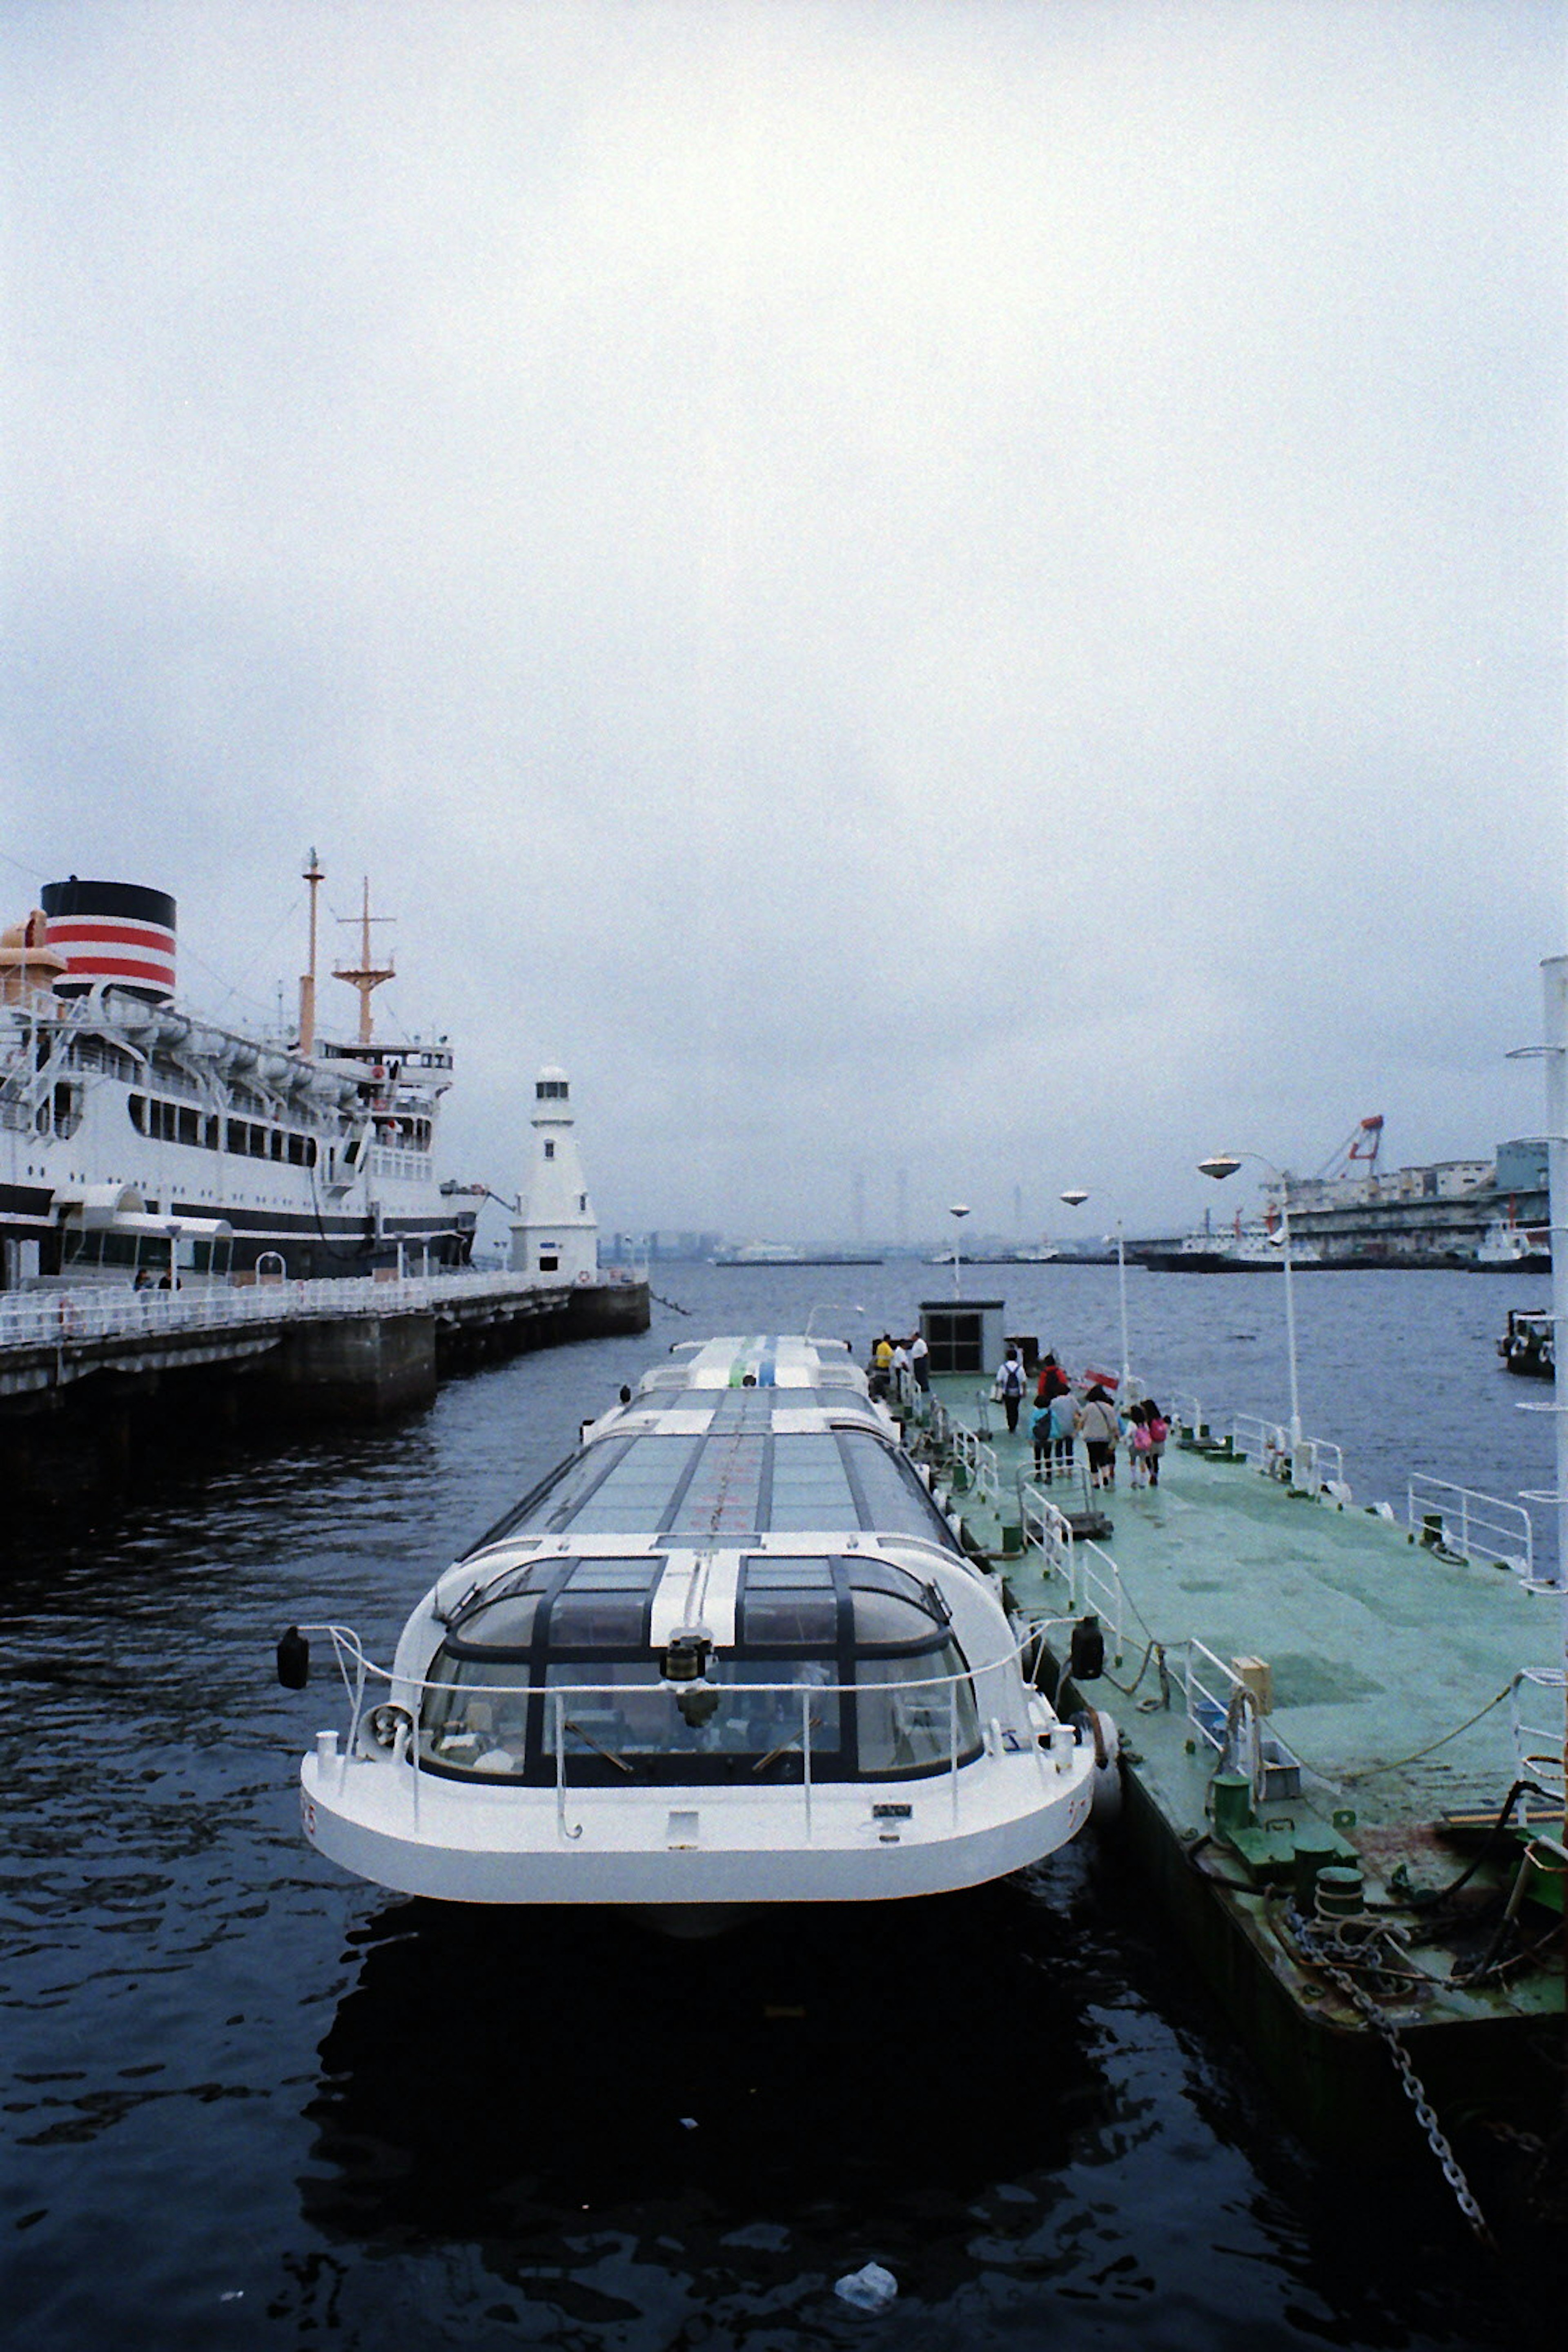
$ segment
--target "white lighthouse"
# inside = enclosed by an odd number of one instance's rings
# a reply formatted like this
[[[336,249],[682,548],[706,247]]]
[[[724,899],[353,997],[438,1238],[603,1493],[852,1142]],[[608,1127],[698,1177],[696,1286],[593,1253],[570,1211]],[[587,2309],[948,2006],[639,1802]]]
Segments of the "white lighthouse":
[[[597,1221],[585,1185],[577,1146],[567,1076],[559,1066],[548,1066],[540,1071],[535,1086],[534,1141],[531,1166],[511,1232],[510,1268],[547,1284],[595,1278],[597,1269]]]

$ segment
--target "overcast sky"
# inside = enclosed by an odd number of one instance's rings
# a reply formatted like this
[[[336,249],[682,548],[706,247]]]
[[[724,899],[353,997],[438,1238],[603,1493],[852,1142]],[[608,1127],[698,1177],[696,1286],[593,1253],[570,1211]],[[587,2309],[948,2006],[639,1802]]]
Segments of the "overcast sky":
[[[1222,1143],[1310,1171],[1375,1110],[1393,1161],[1477,1155],[1541,1123],[1539,1066],[1502,1058],[1540,1034],[1538,959],[1568,946],[1563,750],[1564,9],[1548,0],[1215,0],[678,5],[10,0],[0,7],[5,86],[5,903],[70,871],[164,887],[179,899],[183,990],[233,1020],[292,1003],[304,946],[302,852],[315,845],[344,915],[367,872],[400,964],[384,1017],[449,1034],[459,1056],[442,1171],[516,1189],[538,1066],[566,1064],[604,1222],[823,1236],[866,1230],[931,1229],[962,1198],[983,1226],[1079,1232],[1057,1195],[1075,1184],[1135,1231],[1180,1226],[1223,1200],[1192,1169]]]

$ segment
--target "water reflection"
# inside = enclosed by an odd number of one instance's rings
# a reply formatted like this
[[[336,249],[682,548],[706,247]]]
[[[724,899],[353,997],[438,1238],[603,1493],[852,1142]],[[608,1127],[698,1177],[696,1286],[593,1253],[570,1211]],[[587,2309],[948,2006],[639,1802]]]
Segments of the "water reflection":
[[[688,2262],[701,2255],[763,2275],[838,2263],[854,2238],[942,2293],[973,2272],[977,2200],[1006,2237],[1047,2192],[1043,2176],[1067,2160],[1076,2132],[1107,2118],[1107,2088],[1086,2046],[1080,1988],[1040,1963],[1017,1893],[995,1887],[975,1895],[856,1910],[822,1906],[764,1917],[708,1944],[674,1943],[602,1915],[489,1914],[415,1903],[387,1905],[363,1930],[359,1970],[321,2046],[315,2172],[300,2185],[303,2208],[318,2227],[363,2240],[477,2238],[503,2270],[518,2259],[565,2264],[584,2226],[620,2231],[668,2265],[672,2235]]]

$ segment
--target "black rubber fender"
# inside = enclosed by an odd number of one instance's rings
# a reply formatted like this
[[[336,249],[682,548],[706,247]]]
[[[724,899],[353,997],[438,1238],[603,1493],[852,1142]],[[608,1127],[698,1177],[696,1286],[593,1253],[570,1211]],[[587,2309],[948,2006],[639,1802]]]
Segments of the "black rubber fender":
[[[1085,1708],[1076,1711],[1070,1720],[1081,1745],[1092,1746],[1095,1757],[1090,1818],[1099,1825],[1108,1825],[1120,1816],[1122,1797],[1120,1756],[1120,1733],[1114,1718],[1103,1709]]]

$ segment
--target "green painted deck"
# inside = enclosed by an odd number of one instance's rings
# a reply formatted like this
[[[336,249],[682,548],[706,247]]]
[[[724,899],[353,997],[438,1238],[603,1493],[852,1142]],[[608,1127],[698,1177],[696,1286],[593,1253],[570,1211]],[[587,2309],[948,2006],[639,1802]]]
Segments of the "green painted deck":
[[[1202,1883],[1263,1969],[1314,2022],[1354,2026],[1349,2004],[1304,1972],[1279,1919],[1293,1895],[1295,1847],[1343,1847],[1363,1871],[1367,1907],[1401,1915],[1412,1931],[1408,1985],[1385,1996],[1406,2026],[1540,2021],[1563,2008],[1561,1937],[1537,1965],[1516,1968],[1472,1990],[1451,1979],[1456,1953],[1428,1948],[1418,1907],[1421,1893],[1450,1887],[1481,1838],[1444,1825],[1457,1816],[1495,1821],[1519,1773],[1508,1696],[1516,1673],[1561,1664],[1562,1598],[1529,1591],[1514,1570],[1441,1557],[1366,1507],[1299,1495],[1247,1462],[1209,1459],[1171,1437],[1155,1489],[1131,1489],[1124,1448],[1114,1490],[1088,1499],[1079,1482],[1064,1509],[1097,1500],[1114,1525],[1098,1542],[1118,1570],[1125,1607],[1118,1643],[1105,1607],[1106,1676],[1067,1695],[1110,1713],[1120,1729],[1130,1801],[1163,1853],[1148,1857],[1174,1895]],[[1261,1659],[1272,1673],[1273,1706],[1261,1725],[1300,1762],[1300,1786],[1258,1805],[1257,1824],[1228,1843],[1214,1819],[1212,1786],[1218,1753],[1188,1717],[1184,1677],[1193,1641],[1223,1660]],[[974,1544],[1000,1569],[1016,1606],[1032,1618],[1068,1614],[1067,1589],[1033,1546],[1017,1551],[1018,1484],[1034,1480],[1026,1405],[1017,1437],[1008,1438],[1001,1405],[980,1406],[973,1378],[932,1382],[948,1413],[984,1435],[1000,1465],[998,1503],[960,1486],[951,1496]],[[1525,1719],[1552,1728],[1535,1745],[1548,1786],[1560,1780],[1561,1694],[1538,1692]],[[1506,1891],[1520,1865],[1521,1841],[1496,1839],[1474,1886]],[[1563,1817],[1537,1800],[1531,1817],[1560,1841]],[[1200,1675],[1223,1704],[1230,1685],[1205,1664]],[[1049,1637],[1058,1662],[1068,1643],[1065,1624]],[[1531,1905],[1538,1939],[1551,1918]],[[1545,1879],[1531,1884],[1549,1897],[1562,1884]]]

